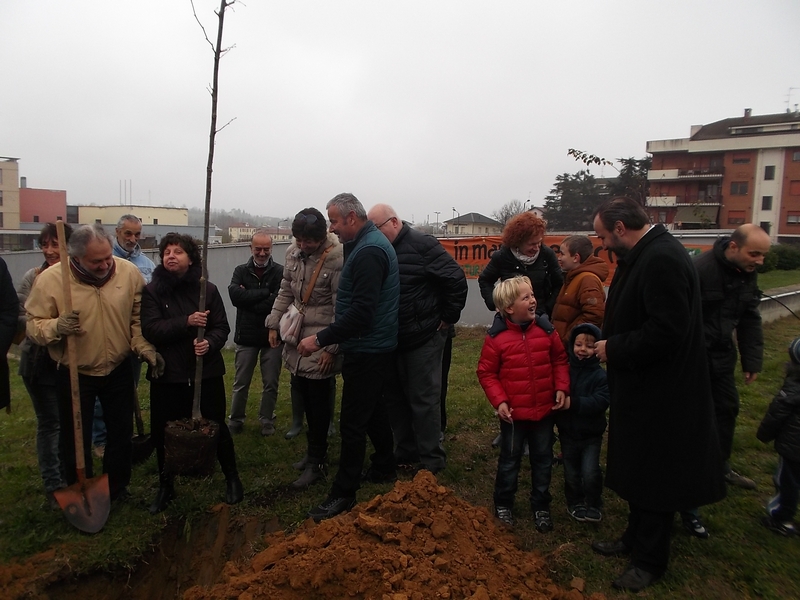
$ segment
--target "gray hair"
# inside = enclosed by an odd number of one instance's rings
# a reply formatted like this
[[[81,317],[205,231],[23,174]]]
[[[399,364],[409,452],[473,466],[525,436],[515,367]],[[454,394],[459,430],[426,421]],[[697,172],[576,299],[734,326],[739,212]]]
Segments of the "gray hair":
[[[141,223],[141,219],[136,216],[132,214],[125,214],[120,217],[115,228],[119,229],[123,226],[124,222],[129,221],[137,223]]]
[[[326,206],[327,210],[332,206],[336,207],[340,215],[343,217],[351,212],[355,213],[356,218],[363,221],[367,221],[367,213],[360,201],[351,193],[340,193],[329,201]]]
[[[99,224],[84,225],[75,229],[69,238],[68,251],[69,256],[75,258],[82,258],[86,253],[86,249],[89,242],[93,240],[102,241],[107,241],[113,249],[113,239],[111,235],[106,232],[100,223]]]
[[[270,238],[271,241],[271,234],[270,234],[267,228],[257,228],[251,237],[251,243],[254,237],[261,235],[262,236],[266,236]]]

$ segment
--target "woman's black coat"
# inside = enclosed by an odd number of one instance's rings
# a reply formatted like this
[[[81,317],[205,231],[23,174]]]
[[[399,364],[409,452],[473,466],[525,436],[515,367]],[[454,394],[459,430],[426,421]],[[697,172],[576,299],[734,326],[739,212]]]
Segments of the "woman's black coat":
[[[704,341],[699,280],[687,251],[662,225],[656,225],[618,263],[609,293],[603,330],[606,345],[608,382],[611,395],[608,442],[606,485],[631,504],[650,511],[668,512],[691,508],[719,501],[726,493],[715,423]]]
[[[142,295],[141,314],[142,331],[145,338],[154,345],[165,361],[165,373],[157,380],[162,383],[193,383],[196,363],[193,342],[197,335],[197,328],[187,324],[188,316],[198,310],[200,286],[199,281],[201,273],[200,265],[191,265],[184,277],[177,277],[160,265],[154,271],[151,283],[145,287]],[[209,312],[204,338],[209,341],[209,352],[203,356],[203,379],[224,375],[225,366],[221,351],[227,341],[230,330],[223,301],[215,284],[207,282],[206,307]],[[146,378],[152,380],[150,367]]]

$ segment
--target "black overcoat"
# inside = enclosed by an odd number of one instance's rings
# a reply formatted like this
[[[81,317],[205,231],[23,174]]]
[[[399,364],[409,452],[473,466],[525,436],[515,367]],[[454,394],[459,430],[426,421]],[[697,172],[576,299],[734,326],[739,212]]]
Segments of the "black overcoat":
[[[609,292],[603,331],[606,344],[608,382],[611,395],[608,444],[606,485],[634,506],[647,510],[666,512],[688,509],[722,500],[726,492],[715,424],[705,349],[699,280],[687,250],[661,225],[656,225],[618,263]]]

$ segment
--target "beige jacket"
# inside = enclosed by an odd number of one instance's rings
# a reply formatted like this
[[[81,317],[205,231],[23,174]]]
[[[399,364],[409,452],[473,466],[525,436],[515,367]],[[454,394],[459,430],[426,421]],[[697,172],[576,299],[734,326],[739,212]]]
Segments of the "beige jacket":
[[[82,333],[72,337],[77,341],[78,371],[82,374],[92,376],[105,376],[126,360],[132,351],[139,357],[146,351],[156,352],[154,347],[142,337],[140,318],[141,296],[145,281],[136,266],[125,260],[115,257],[116,271],[111,280],[99,288],[80,282],[70,273],[71,292],[73,309],[79,312]],[[47,346],[53,360],[60,364],[67,364],[65,339],[56,331],[57,318],[65,309],[63,295],[61,266],[55,265],[41,273],[35,280],[25,305],[28,320],[27,333],[36,343]]]
[[[314,254],[303,259],[299,248],[293,242],[286,251],[284,272],[278,296],[275,300],[271,314],[267,317],[266,324],[269,329],[278,330],[280,319],[293,302],[299,307],[304,293],[322,254],[327,246],[332,248],[326,258],[306,307],[301,338],[316,334],[333,322],[336,297],[343,261],[343,248],[334,234],[328,234],[326,240]],[[313,379],[319,379],[340,372],[342,359],[341,355],[337,356],[332,372],[324,376],[319,373],[318,362],[320,353],[325,350],[333,354],[338,354],[338,346],[332,345],[316,351],[309,357],[301,357],[294,346],[284,344],[283,356],[287,369],[293,374]]]

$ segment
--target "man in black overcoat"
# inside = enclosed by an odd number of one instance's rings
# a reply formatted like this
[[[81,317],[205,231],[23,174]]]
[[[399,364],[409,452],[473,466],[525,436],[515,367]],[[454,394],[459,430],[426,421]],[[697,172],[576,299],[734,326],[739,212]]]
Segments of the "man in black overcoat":
[[[659,578],[667,568],[671,529],[675,512],[721,500],[726,492],[716,431],[705,350],[699,279],[686,249],[661,225],[651,226],[646,211],[632,199],[616,198],[596,209],[593,226],[605,249],[613,251],[619,258],[607,301],[602,341],[597,342],[597,355],[606,362],[611,399],[608,441],[606,485],[629,503],[628,527],[619,540],[593,543],[593,549],[603,555],[631,555],[631,564],[613,583],[615,588],[639,591]]]

